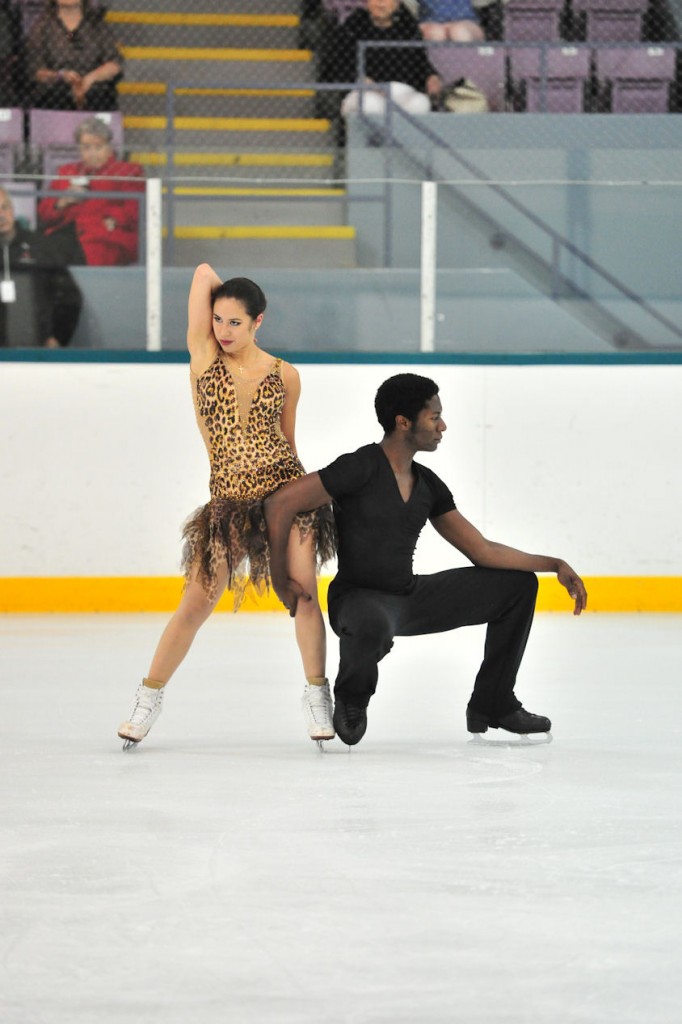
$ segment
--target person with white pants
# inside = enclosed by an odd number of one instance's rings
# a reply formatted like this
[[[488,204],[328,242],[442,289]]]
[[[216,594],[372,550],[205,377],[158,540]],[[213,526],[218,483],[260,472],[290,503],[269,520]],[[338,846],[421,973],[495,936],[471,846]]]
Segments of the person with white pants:
[[[341,111],[344,116],[360,112],[376,115],[385,114],[387,93],[392,102],[414,115],[431,112],[433,101],[440,95],[442,81],[429,60],[416,19],[400,0],[367,0],[366,7],[357,8],[341,26],[333,75],[337,80],[354,84],[342,102]],[[361,43],[404,43],[413,41],[417,45],[407,47],[371,46],[364,49],[364,60],[362,66],[357,65]]]
[[[370,115],[384,115],[386,110],[386,94],[383,89],[373,88],[369,85],[366,89],[353,91],[347,94],[342,103],[341,110],[344,116],[360,112]],[[419,115],[431,112],[431,103],[428,96],[406,83],[400,82],[390,82],[387,86],[388,94],[392,102],[406,110],[410,114]]]

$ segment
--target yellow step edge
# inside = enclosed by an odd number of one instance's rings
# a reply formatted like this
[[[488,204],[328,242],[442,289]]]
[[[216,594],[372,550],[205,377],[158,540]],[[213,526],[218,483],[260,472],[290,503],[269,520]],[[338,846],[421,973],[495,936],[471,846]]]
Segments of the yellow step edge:
[[[331,126],[329,119],[315,118],[281,118],[213,117],[192,117],[182,116],[173,119],[173,129],[179,131],[262,131],[327,132]],[[168,118],[161,116],[128,115],[123,118],[124,128],[130,129],[165,130],[168,125]]]
[[[342,197],[346,195],[346,190],[341,188],[281,188],[255,187],[249,188],[227,187],[201,187],[181,186],[172,189],[173,195],[179,196],[241,197],[245,196],[262,197]],[[164,187],[163,192],[168,193],[168,189]]]
[[[177,608],[184,582],[176,577],[10,577],[0,579],[0,613],[147,613],[170,612]],[[589,595],[588,609],[593,612],[614,613],[682,613],[682,577],[589,577],[585,580]],[[538,612],[559,612],[570,615],[571,603],[564,589],[551,577],[541,577],[537,605]],[[284,611],[273,591],[259,595],[248,589],[242,611]],[[318,586],[321,605],[326,610],[329,577],[322,577]],[[221,599],[217,607],[219,611],[232,610],[232,598],[226,594]]]
[[[246,166],[250,167],[265,166],[302,166],[329,167],[333,165],[334,157],[330,154],[308,153],[294,154],[276,153],[212,153],[176,152],[173,156],[173,166]],[[167,153],[156,152],[132,152],[129,157],[131,161],[151,166],[167,166]]]
[[[187,13],[108,11],[105,20],[112,24],[135,24],[158,25],[251,27],[299,27],[300,19],[298,15],[270,14],[255,15],[235,14],[213,14],[209,13],[191,14]]]
[[[157,82],[120,82],[117,87],[118,93],[122,95],[165,95],[167,91],[167,87],[165,83]]]
[[[269,48],[270,49],[183,47],[131,47],[121,46],[120,51],[126,60],[162,60],[177,61],[190,60],[286,62],[311,62],[313,53],[309,50]]]
[[[351,226],[337,225],[324,226],[320,225],[234,225],[230,226],[184,226],[174,228],[173,237],[180,240],[264,239],[270,240],[353,240],[355,236],[355,228]]]
[[[231,97],[239,96],[250,97],[279,97],[292,98],[304,97],[308,98],[315,96],[315,90],[309,89],[291,89],[281,88],[277,89],[203,88],[176,88],[173,94],[177,96],[189,96],[208,97],[212,96]],[[119,93],[125,95],[165,95],[167,91],[167,85],[162,82],[120,82],[117,87]]]

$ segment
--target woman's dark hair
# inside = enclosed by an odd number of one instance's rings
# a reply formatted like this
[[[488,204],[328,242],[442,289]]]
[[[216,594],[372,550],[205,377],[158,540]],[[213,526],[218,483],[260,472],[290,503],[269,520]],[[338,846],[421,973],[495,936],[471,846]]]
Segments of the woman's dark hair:
[[[413,422],[429,400],[438,394],[438,385],[431,379],[411,373],[403,373],[394,376],[383,382],[376,393],[375,402],[375,409],[379,422],[387,435],[395,430],[395,417],[401,415]]]
[[[239,277],[228,280],[213,290],[211,297],[213,306],[219,298],[233,298],[241,302],[250,317],[254,319],[266,310],[267,301],[262,289],[254,282],[248,278]]]

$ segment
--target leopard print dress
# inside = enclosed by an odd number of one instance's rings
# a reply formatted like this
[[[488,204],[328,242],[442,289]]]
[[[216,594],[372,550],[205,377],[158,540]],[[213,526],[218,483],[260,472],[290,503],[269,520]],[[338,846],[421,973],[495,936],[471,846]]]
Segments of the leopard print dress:
[[[208,451],[210,466],[210,501],[195,511],[183,527],[184,546],[182,564],[186,579],[198,568],[198,580],[211,600],[215,598],[217,569],[226,562],[228,574],[227,588],[234,594],[234,610],[238,608],[249,583],[260,593],[270,585],[269,551],[262,499],[284,484],[303,475],[305,470],[281,430],[280,419],[285,399],[285,389],[281,372],[281,359],[276,359],[267,374],[258,380],[240,379],[232,375],[219,351],[210,367],[200,376],[190,372],[197,421]],[[331,508],[323,508],[295,517],[301,540],[313,533],[318,565],[333,557],[335,550],[335,531]]]

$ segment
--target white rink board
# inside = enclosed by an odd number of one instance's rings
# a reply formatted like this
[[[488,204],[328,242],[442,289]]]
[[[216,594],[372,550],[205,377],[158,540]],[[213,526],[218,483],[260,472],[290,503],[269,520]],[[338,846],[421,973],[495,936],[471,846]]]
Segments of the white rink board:
[[[675,575],[682,562],[682,486],[678,454],[682,445],[682,418],[679,412],[682,366],[521,366],[306,365],[300,367],[303,385],[297,432],[299,453],[309,471],[321,467],[341,453],[382,437],[373,412],[373,396],[380,382],[395,372],[422,372],[438,381],[449,431],[439,451],[421,458],[449,483],[461,511],[489,536],[524,548],[564,556],[585,575]],[[0,576],[165,576],[177,573],[180,553],[179,532],[183,519],[208,498],[208,461],[194,418],[186,364],[3,363],[0,369],[0,489],[3,496],[3,529],[0,534]],[[428,527],[418,549],[416,568],[423,572],[462,563]]]

